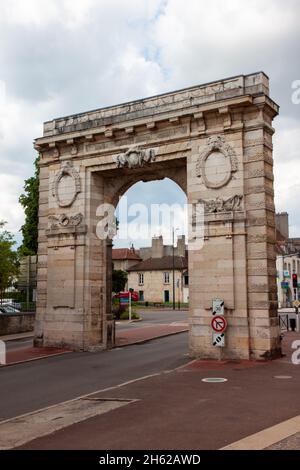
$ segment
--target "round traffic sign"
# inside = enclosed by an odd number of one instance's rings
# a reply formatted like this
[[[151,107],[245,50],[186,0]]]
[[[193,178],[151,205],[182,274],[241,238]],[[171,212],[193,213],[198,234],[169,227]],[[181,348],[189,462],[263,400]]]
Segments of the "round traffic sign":
[[[218,333],[221,333],[225,331],[227,327],[227,322],[224,316],[217,316],[212,319],[211,325],[214,331]]]

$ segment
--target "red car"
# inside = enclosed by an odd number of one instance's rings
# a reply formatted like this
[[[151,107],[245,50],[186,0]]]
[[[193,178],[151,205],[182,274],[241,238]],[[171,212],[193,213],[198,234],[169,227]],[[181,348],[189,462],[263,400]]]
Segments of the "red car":
[[[125,299],[129,299],[129,296],[130,292],[128,291],[123,291],[125,292],[121,292],[118,294],[114,295],[114,298]],[[139,296],[138,292],[134,291],[132,292],[131,293],[131,300],[133,301],[137,301],[139,300]]]

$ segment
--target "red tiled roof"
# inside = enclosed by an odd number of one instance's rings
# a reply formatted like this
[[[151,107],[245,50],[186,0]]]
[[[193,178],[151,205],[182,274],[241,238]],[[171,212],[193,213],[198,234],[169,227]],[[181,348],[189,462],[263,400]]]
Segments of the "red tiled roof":
[[[112,259],[115,260],[136,260],[138,261],[142,259],[137,255],[137,254],[134,249],[122,248],[118,249],[112,249]]]
[[[141,271],[164,270],[172,270],[173,266],[173,256],[165,256],[160,258],[150,258],[140,262],[133,266],[127,269],[127,271]],[[188,268],[188,262],[187,257],[183,257],[175,256],[174,259],[175,269],[180,270]]]

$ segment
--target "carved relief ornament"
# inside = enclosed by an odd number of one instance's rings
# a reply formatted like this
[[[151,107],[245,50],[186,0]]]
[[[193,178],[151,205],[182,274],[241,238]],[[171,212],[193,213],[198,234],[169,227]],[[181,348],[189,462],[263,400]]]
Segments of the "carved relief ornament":
[[[48,217],[50,224],[49,222],[49,227],[50,229],[54,229],[70,227],[76,227],[82,225],[83,219],[83,214],[79,213],[73,216],[68,216],[65,214],[61,214],[60,216],[56,216],[52,215]]]
[[[56,198],[57,204],[61,207],[68,207],[72,205],[75,200],[77,196],[81,191],[81,182],[79,173],[73,166],[72,162],[67,161],[62,164],[61,168],[56,175],[52,187],[52,195]],[[64,179],[67,177],[71,177],[73,180],[73,187],[68,192],[67,196],[65,200],[60,196],[59,191],[59,187],[64,184]]]
[[[114,160],[117,164],[117,168],[124,168],[126,167],[131,168],[140,167],[144,165],[144,164],[148,164],[155,160],[155,149],[142,149],[138,146],[134,146],[130,148],[124,153],[121,153],[114,158]]]
[[[201,153],[198,159],[196,166],[196,174],[198,177],[202,177],[203,182],[207,188],[216,189],[220,188],[226,185],[231,179],[233,173],[237,171],[238,168],[237,159],[234,149],[228,144],[225,141],[224,137],[220,136],[213,136],[208,138],[207,142],[207,146],[205,150]],[[215,181],[207,175],[206,164],[208,159],[213,152],[216,152],[223,156],[224,163],[228,163],[228,171],[225,171],[222,179]]]
[[[235,195],[231,197],[226,199],[226,198],[217,197],[216,199],[204,200],[200,199],[199,202],[204,204],[204,211],[207,213],[231,212],[232,212],[236,210],[241,210],[241,203],[243,196],[241,195]]]

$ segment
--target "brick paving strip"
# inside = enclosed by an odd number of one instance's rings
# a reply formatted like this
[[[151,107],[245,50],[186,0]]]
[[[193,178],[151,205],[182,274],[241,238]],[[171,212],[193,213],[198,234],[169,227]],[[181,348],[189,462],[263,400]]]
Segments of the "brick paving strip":
[[[73,352],[67,349],[59,348],[42,347],[40,348],[30,347],[26,347],[13,351],[8,351],[6,359],[6,365],[0,366],[3,367],[18,364],[35,360],[43,359],[52,356],[56,356]]]
[[[130,330],[121,331],[117,334],[116,341],[116,346],[118,347],[142,343],[154,339],[179,333],[183,332],[188,331],[188,325],[184,323],[180,324],[179,322],[175,324],[161,324],[153,326],[149,326]]]

